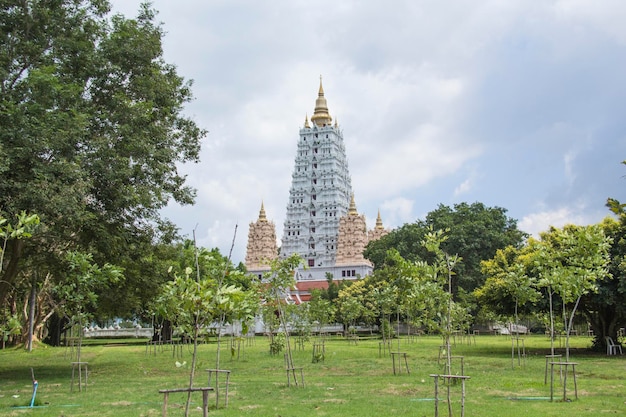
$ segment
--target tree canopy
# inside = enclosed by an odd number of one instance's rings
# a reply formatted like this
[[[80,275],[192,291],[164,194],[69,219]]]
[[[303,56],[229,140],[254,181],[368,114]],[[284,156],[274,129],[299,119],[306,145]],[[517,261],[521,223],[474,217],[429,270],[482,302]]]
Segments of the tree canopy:
[[[171,239],[175,234],[175,228],[160,215],[159,210],[172,200],[182,204],[192,203],[196,192],[185,184],[185,177],[178,172],[177,164],[198,161],[201,140],[206,132],[183,114],[183,106],[192,99],[191,83],[178,75],[174,66],[164,61],[162,47],[163,29],[155,21],[155,11],[143,4],[136,19],[127,19],[120,15],[109,16],[110,4],[105,0],[29,0],[18,2],[4,2],[0,9],[0,168],[0,215],[9,219],[24,211],[38,214],[41,220],[40,230],[31,240],[10,240],[6,248],[4,268],[0,272],[0,305],[9,297],[20,297],[21,280],[30,281],[27,276],[38,268],[41,276],[51,274],[58,280],[63,277],[64,253],[74,250],[93,254],[94,262],[115,264],[124,268],[129,286],[142,268],[134,265],[138,254],[160,239]]]
[[[603,286],[611,286],[613,277],[609,269],[612,237],[605,232],[606,228],[599,225],[579,226],[567,225],[562,228],[551,227],[548,231],[541,233],[541,240],[530,239],[522,249],[508,247],[503,250],[498,250],[493,259],[482,262],[483,269],[488,277],[484,285],[473,292],[483,308],[505,316],[511,316],[520,307],[538,300],[540,293],[545,294],[549,301],[550,327],[554,332],[554,310],[559,308],[564,321],[563,326],[568,336],[573,327],[575,314],[579,307],[589,318],[599,313],[598,306],[593,303],[599,293],[604,293]],[[604,339],[608,334],[603,326],[596,327],[594,320],[594,328],[598,332],[597,337]],[[539,307],[524,312],[539,312]]]
[[[481,270],[480,261],[493,258],[497,250],[509,246],[520,247],[527,235],[517,228],[517,221],[506,215],[507,210],[499,207],[487,207],[481,203],[477,202],[472,204],[464,203],[456,204],[453,208],[440,204],[437,209],[427,214],[426,218],[410,224],[406,224],[368,245],[364,255],[372,261],[377,269],[385,265],[388,249],[395,248],[403,258],[409,261],[433,261],[433,254],[427,251],[422,242],[430,230],[448,230],[446,241],[442,243],[442,250],[447,253],[459,255],[464,261],[456,267],[454,289],[460,287],[467,292],[471,292],[485,281]]]

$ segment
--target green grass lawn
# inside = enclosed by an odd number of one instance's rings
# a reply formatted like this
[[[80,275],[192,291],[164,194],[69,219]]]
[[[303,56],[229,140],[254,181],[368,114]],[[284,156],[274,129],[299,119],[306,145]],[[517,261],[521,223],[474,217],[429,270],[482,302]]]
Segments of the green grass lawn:
[[[396,339],[392,344],[392,351],[406,352],[410,371],[394,375],[389,353],[379,355],[379,340],[362,340],[355,344],[336,337],[325,340],[325,361],[312,364],[312,343],[306,343],[304,350],[294,350],[294,363],[304,368],[305,387],[288,387],[282,356],[270,356],[267,339],[258,336],[250,346],[243,342],[238,358],[231,358],[229,342],[222,343],[221,368],[230,370],[229,403],[225,409],[223,397],[217,410],[214,395],[210,398],[210,414],[214,416],[271,416],[275,417],[326,416],[434,416],[434,381],[429,375],[443,373],[443,367],[438,364],[440,337],[422,336],[413,340],[401,339],[399,350]],[[86,392],[70,391],[71,370],[69,352],[64,348],[39,347],[31,353],[13,349],[0,351],[0,416],[160,416],[163,398],[158,389],[186,387],[188,381],[191,347],[184,346],[182,358],[174,357],[171,349],[148,355],[144,344],[111,342],[91,343],[83,347],[82,360],[89,362],[89,378]],[[549,340],[543,336],[528,336],[524,340],[527,355],[521,366],[511,360],[511,339],[505,336],[476,336],[475,344],[457,342],[452,355],[463,356],[465,374],[471,377],[466,384],[465,416],[516,417],[626,415],[626,356],[609,357],[585,351],[592,339],[585,337],[573,337],[571,360],[577,362],[578,401],[574,399],[574,385],[570,374],[567,381],[567,396],[571,401],[562,401],[563,387],[557,372],[555,382],[555,402],[549,402],[550,385],[544,384],[545,356],[549,351]],[[216,343],[199,346],[199,359],[194,386],[207,386],[207,368],[215,368]],[[168,416],[182,416],[186,394],[170,394]],[[454,416],[460,416],[461,384],[451,386]],[[29,405],[32,395],[31,366],[39,383],[35,408],[17,408]],[[201,395],[194,394],[192,415],[201,416]],[[454,359],[452,374],[460,372],[460,359]],[[447,405],[440,403],[440,416],[447,416]],[[187,365],[177,367],[176,361]]]

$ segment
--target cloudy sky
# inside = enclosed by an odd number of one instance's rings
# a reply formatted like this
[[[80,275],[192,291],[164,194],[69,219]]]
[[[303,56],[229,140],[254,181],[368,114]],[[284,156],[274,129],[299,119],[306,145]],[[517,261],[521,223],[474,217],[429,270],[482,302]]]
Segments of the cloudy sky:
[[[166,61],[177,66],[179,74],[194,81],[195,100],[186,107],[186,113],[207,131],[199,164],[180,167],[198,192],[195,206],[169,206],[163,214],[178,224],[183,234],[191,237],[195,227],[198,244],[228,253],[237,224],[233,261],[244,260],[249,223],[257,219],[262,200],[281,237],[300,128],[313,111],[321,74],[330,112],[342,127],[357,206],[372,227],[379,209],[385,226],[391,228],[423,218],[441,203],[450,206],[462,202],[478,202],[507,209],[522,230],[535,234],[551,225],[596,223],[609,214],[605,206],[607,196],[626,200],[626,139],[626,2],[620,0],[347,0],[337,1],[267,0],[154,0],[153,5],[166,33],[163,49]],[[114,11],[134,18],[141,0],[113,0]]]

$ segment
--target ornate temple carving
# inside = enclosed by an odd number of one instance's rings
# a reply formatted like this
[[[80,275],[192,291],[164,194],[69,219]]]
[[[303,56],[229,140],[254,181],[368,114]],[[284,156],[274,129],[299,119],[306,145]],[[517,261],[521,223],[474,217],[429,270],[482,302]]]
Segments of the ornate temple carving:
[[[269,268],[269,262],[278,257],[278,250],[276,240],[275,224],[267,219],[263,203],[262,202],[258,220],[255,222],[250,223],[245,263],[247,270],[256,270]]]
[[[368,242],[368,235],[365,217],[364,215],[359,215],[357,211],[354,196],[352,196],[349,210],[347,215],[341,217],[339,227],[339,232],[336,259],[336,266],[347,265],[356,265],[363,264],[372,265],[369,261],[364,258],[363,252]]]
[[[368,234],[368,242],[374,241],[389,233],[389,230],[385,229],[383,225],[380,213],[378,210],[378,214],[375,228],[369,231]]]

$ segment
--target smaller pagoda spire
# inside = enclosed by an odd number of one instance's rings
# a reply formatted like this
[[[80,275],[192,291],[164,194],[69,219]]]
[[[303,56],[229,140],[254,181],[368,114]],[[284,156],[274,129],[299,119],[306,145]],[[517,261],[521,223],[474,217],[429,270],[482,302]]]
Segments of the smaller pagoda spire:
[[[354,197],[354,192],[351,196],[351,200],[348,214],[352,216],[353,215],[358,215]]]
[[[380,214],[380,210],[378,210],[377,221],[376,219],[376,224],[375,228],[379,230],[384,229],[381,216]]]
[[[308,116],[308,112],[305,117],[305,121],[304,126],[306,128],[310,128],[310,126]]]
[[[264,203],[262,202],[258,221],[261,222],[266,222],[268,221],[266,215],[266,213],[264,207]]]

